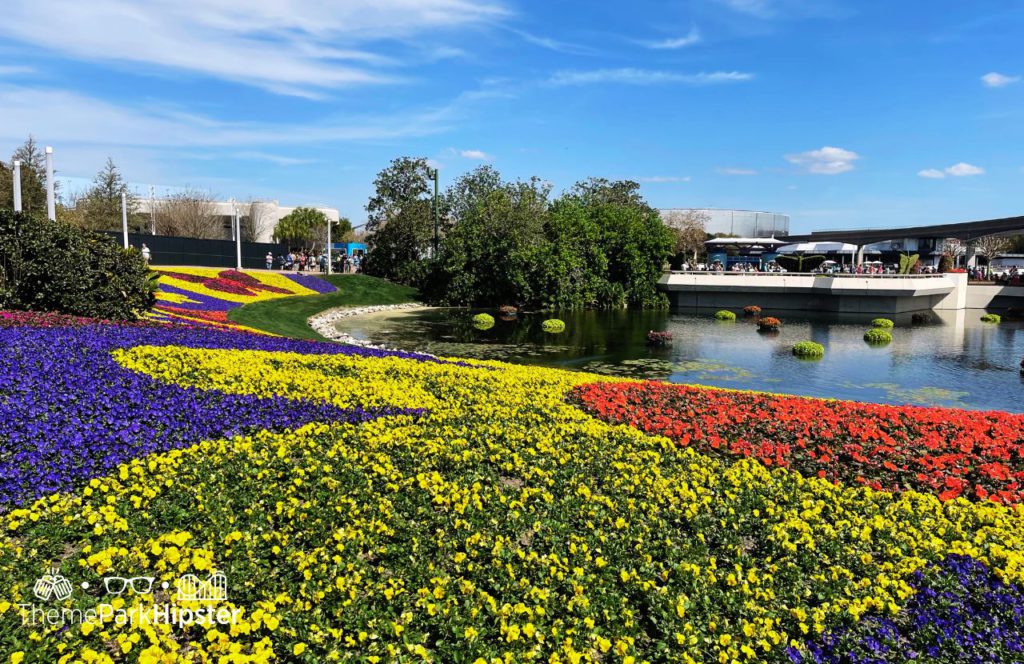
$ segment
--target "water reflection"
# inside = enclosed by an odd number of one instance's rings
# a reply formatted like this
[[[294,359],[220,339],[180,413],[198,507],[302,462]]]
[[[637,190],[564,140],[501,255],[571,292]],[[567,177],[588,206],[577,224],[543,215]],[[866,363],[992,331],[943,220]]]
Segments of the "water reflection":
[[[915,322],[909,314],[894,316],[893,342],[884,346],[867,345],[862,337],[875,315],[782,313],[783,327],[777,334],[758,334],[754,318],[741,316],[734,322],[714,321],[712,310],[682,313],[615,311],[562,312],[556,316],[566,322],[566,331],[558,335],[542,332],[541,322],[552,315],[523,316],[512,321],[498,319],[493,329],[477,330],[471,324],[472,310],[444,309],[379,315],[340,321],[339,327],[350,334],[392,346],[447,355],[545,365],[613,375],[867,401],[997,409],[1024,413],[1024,379],[1018,369],[1024,350],[1024,323],[1008,321],[996,326],[979,322],[979,311],[932,312],[930,322]],[[793,342],[812,340],[826,347],[825,357],[812,362],[801,361],[790,354]],[[646,346],[648,330],[673,332],[673,345],[663,348]]]

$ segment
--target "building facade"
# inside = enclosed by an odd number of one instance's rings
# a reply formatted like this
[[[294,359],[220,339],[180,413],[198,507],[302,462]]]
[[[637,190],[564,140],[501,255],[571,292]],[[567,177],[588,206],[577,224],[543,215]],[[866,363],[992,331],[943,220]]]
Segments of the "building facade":
[[[244,226],[248,222],[251,215],[258,217],[255,224],[256,235],[250,241],[268,243],[273,241],[273,235],[279,220],[297,208],[282,206],[276,201],[265,201],[247,202],[229,201],[211,201],[211,213],[219,219],[219,225],[222,230],[221,239],[234,240],[232,225],[233,217],[237,212]],[[139,198],[138,203],[138,212],[153,218],[154,210],[158,210],[165,199]],[[339,210],[334,208],[307,205],[321,212],[332,222],[337,222],[340,217]]]
[[[762,211],[704,208],[671,208],[659,210],[665,222],[671,224],[673,214],[685,214],[695,212],[705,215],[707,219],[706,232],[712,235],[724,235],[749,238],[764,238],[785,236],[789,234],[790,216],[772,212]]]

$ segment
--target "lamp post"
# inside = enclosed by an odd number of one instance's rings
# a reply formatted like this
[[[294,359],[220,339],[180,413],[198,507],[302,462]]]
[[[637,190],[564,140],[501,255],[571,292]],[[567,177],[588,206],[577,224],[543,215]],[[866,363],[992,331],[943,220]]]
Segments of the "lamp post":
[[[125,249],[128,249],[129,245],[128,217],[127,214],[127,194],[123,190],[121,196],[122,218],[123,242]]]
[[[233,204],[234,227],[234,231],[236,247],[236,270],[241,271],[242,269],[241,244],[241,238],[240,219],[237,206]]]
[[[439,207],[438,203],[439,189],[439,173],[437,168],[432,168],[428,167],[427,172],[428,178],[433,178],[433,186],[434,190],[432,204],[434,227],[432,258],[436,260],[438,254],[439,242]]]
[[[45,148],[46,192],[47,198],[47,212],[48,218],[52,221],[56,221],[55,200],[55,188],[53,166],[53,148],[47,145]]]
[[[331,276],[332,272],[333,249],[332,240],[332,225],[333,223],[329,217],[327,220],[327,245],[326,249],[327,253],[326,274]]]
[[[22,209],[21,169],[21,160],[13,160],[13,200],[14,210],[21,213]]]

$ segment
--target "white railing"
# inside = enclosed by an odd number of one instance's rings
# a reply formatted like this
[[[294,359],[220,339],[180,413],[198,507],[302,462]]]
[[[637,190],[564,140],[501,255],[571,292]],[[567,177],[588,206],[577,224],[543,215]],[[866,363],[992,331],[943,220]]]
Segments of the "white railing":
[[[794,276],[832,278],[880,278],[917,279],[942,278],[944,274],[873,274],[837,273],[785,272],[762,272],[740,271],[712,271],[690,270],[670,270],[669,273],[673,275],[694,275],[736,277],[782,277]]]

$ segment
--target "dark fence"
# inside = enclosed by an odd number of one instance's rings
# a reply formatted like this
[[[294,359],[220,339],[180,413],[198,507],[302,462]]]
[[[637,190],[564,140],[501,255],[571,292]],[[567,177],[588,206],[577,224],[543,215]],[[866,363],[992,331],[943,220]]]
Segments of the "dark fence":
[[[234,241],[224,240],[204,239],[129,233],[129,244],[139,250],[144,242],[150,250],[152,264],[162,266],[192,266],[234,268],[236,264],[236,249]],[[265,257],[268,251],[276,257],[288,250],[284,245],[268,243],[241,242],[242,268],[266,268]],[[123,243],[123,234],[118,232],[105,232],[119,243]]]

